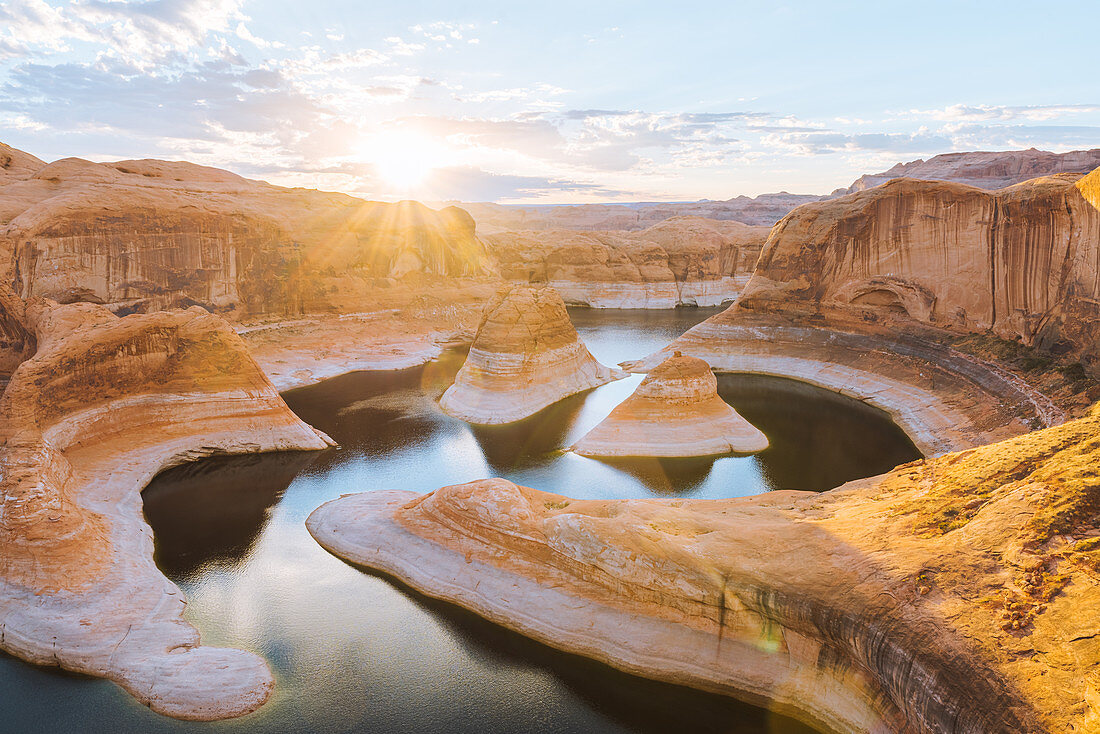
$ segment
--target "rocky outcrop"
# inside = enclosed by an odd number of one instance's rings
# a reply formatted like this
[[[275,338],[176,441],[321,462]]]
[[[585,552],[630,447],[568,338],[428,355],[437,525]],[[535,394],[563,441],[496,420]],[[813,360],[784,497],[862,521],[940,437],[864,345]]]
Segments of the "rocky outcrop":
[[[594,457],[686,457],[758,452],[768,448],[768,438],[717,395],[717,381],[708,364],[702,360],[676,352],[650,372],[631,396],[614,408],[610,415],[578,441],[573,450],[580,455]]]
[[[1100,211],[1080,193],[1100,173],[1079,181],[1072,174],[1039,179],[994,192],[957,184],[899,179],[865,192],[799,208],[777,225],[764,248],[754,274],[737,303],[741,309],[811,315],[841,312],[869,321],[898,319],[963,332],[985,332],[1040,348],[1079,353],[1087,368],[1100,356]]]
[[[518,282],[547,283],[560,292],[567,303],[603,308],[669,308],[682,305],[711,306],[734,300],[749,277],[769,229],[732,222],[722,222],[694,217],[674,217],[640,232],[551,230],[498,233],[484,238],[504,278]]]
[[[103,306],[85,303],[62,305],[39,299],[26,306],[24,323],[36,342],[36,351],[16,368],[0,400],[0,583],[0,648],[27,661],[111,679],[153,710],[178,718],[210,720],[242,715],[264,704],[274,681],[264,661],[248,651],[201,646],[197,631],[183,620],[184,596],[154,565],[152,534],[142,515],[141,489],[162,468],[214,454],[325,448],[332,443],[293,415],[226,322],[198,307],[119,318]]]
[[[517,285],[503,289],[487,304],[470,352],[454,383],[442,396],[441,407],[449,414],[475,424],[500,424],[513,422],[529,416],[567,396],[605,384],[625,374],[598,363],[580,340],[559,294],[552,289]]]
[[[486,273],[489,261],[475,235],[472,217],[454,206],[435,211],[413,201],[394,204],[369,202],[341,194],[283,188],[190,163],[144,160],[99,164],[71,157],[48,164],[6,147],[0,150],[0,201],[0,274],[23,298],[46,297],[63,302],[105,303],[118,313],[143,312],[171,306],[198,304],[215,311],[247,314],[358,310],[357,301],[395,279],[426,274],[453,277]]]
[[[1086,174],[1100,166],[1100,149],[1075,151],[1059,154],[1032,149],[1018,151],[982,152],[961,152],[938,155],[925,161],[921,159],[896,165],[887,171],[862,176],[846,189],[838,189],[834,194],[848,194],[870,189],[897,178],[951,181],[985,189],[999,189],[1039,177],[1063,173]]]
[[[826,731],[916,734],[1091,731],[1100,719],[1100,632],[1094,611],[1100,603],[1100,497],[1093,475],[1100,453],[1100,407],[1088,418],[983,448],[897,467],[893,472],[823,493],[781,492],[728,500],[575,500],[492,479],[444,488],[425,496],[409,492],[369,492],[336,499],[313,512],[306,524],[320,544],[343,559],[393,575],[423,593],[461,605],[491,620],[557,648],[597,659],[629,672],[743,698],[798,717]]]

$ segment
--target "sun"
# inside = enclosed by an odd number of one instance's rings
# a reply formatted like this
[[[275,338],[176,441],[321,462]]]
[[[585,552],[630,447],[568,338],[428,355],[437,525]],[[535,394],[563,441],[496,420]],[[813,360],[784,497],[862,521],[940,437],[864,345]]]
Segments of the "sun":
[[[372,165],[382,182],[396,192],[407,192],[423,184],[433,170],[442,164],[443,151],[436,141],[424,135],[401,131],[374,135],[363,141],[358,154],[364,162]]]

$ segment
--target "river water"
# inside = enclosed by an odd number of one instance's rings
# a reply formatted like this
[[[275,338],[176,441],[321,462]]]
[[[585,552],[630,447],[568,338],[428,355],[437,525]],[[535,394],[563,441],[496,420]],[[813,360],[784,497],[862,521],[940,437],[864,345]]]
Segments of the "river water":
[[[440,732],[726,732],[742,734],[791,734],[811,731],[764,708],[626,675],[599,664],[546,648],[455,607],[423,597],[394,581],[354,569],[323,551],[306,532],[303,521],[316,506],[345,493],[383,489],[434,490],[440,486],[492,476],[580,498],[671,497],[715,498],[750,495],[778,488],[824,490],[919,457],[913,445],[885,415],[857,401],[783,379],[725,375],[719,379],[721,395],[770,437],[771,448],[755,457],[603,463],[562,451],[597,423],[638,385],[638,375],[565,400],[520,424],[477,429],[441,413],[436,402],[461,364],[463,354],[449,353],[425,367],[395,372],[354,373],[284,395],[300,417],[330,434],[341,446],[330,451],[213,459],[162,473],[144,492],[146,515],[156,535],[157,564],[188,595],[187,619],[201,631],[204,643],[248,648],[266,658],[278,682],[273,698],[255,714],[222,723],[179,722],[151,713],[111,683],[36,667],[0,654],[0,732]],[[607,365],[641,357],[663,346],[716,309],[681,309],[666,311],[570,311],[576,327],[594,355]]]

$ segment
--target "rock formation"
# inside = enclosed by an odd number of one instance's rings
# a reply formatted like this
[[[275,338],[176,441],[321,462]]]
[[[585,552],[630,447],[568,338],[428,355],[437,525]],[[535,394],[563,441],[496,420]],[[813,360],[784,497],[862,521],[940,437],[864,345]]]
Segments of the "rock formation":
[[[28,303],[21,318],[9,309],[19,298],[0,298],[6,335],[20,323],[34,338],[33,354],[16,367],[0,400],[0,648],[23,659],[113,680],[154,711],[181,718],[210,720],[240,715],[258,708],[269,696],[274,681],[263,659],[246,651],[202,646],[197,631],[182,620],[185,602],[181,591],[160,573],[153,561],[152,535],[142,516],[141,490],[160,469],[213,454],[326,448],[331,442],[298,419],[287,407],[226,322],[198,307],[119,318],[102,305],[83,303],[61,305],[40,299]]]
[[[475,424],[499,424],[513,422],[529,416],[567,396],[605,384],[624,375],[597,362],[578,338],[560,295],[552,289],[516,285],[501,290],[487,305],[469,354],[454,383],[441,398],[441,406],[449,414]]]
[[[596,457],[685,457],[758,452],[768,448],[768,438],[717,395],[717,380],[705,361],[676,352],[650,372],[631,396],[612,411],[610,415],[578,441],[573,450],[580,455]]]
[[[740,309],[809,315],[841,311],[868,320],[899,318],[963,332],[987,332],[1036,347],[1079,353],[1086,367],[1100,358],[1100,213],[1080,192],[1094,183],[1099,171],[1080,181],[1070,174],[1037,179],[992,193],[959,184],[898,179],[865,192],[798,208],[776,226],[762,252],[756,271],[737,302]]]
[[[594,658],[629,672],[740,697],[798,717],[827,731],[977,734],[1090,731],[1100,722],[1100,632],[1095,612],[1100,604],[1100,493],[1094,474],[1100,455],[1100,406],[1088,418],[985,447],[912,464],[820,494],[788,491],[728,500],[575,500],[489,479],[418,495],[410,492],[370,492],[342,497],[315,510],[306,524],[321,545],[342,558],[395,576],[423,593],[450,601],[554,647]]]
[[[770,229],[693,217],[674,217],[640,232],[549,230],[499,233],[485,237],[486,245],[497,261],[501,276],[516,282],[547,283],[559,291],[567,303],[604,308],[671,308],[679,305],[712,306],[733,300],[747,281]]]
[[[437,212],[413,201],[394,204],[367,202],[347,195],[279,187],[191,163],[144,160],[99,164],[71,157],[48,164],[5,146],[0,149],[0,273],[26,300],[39,295],[63,302],[87,301],[106,304],[119,313],[143,312],[171,306],[198,304],[215,311],[253,314],[355,309],[363,295],[408,275],[464,276],[485,273],[489,265],[468,213],[452,206]]]
[[[920,159],[906,163],[899,163],[887,171],[862,176],[846,189],[838,189],[834,194],[848,194],[873,188],[893,179],[902,178],[949,181],[986,189],[999,189],[1032,179],[1062,173],[1086,174],[1100,166],[1100,149],[1075,151],[1059,154],[1032,149],[1018,151],[984,152],[962,152],[942,154],[926,160]]]

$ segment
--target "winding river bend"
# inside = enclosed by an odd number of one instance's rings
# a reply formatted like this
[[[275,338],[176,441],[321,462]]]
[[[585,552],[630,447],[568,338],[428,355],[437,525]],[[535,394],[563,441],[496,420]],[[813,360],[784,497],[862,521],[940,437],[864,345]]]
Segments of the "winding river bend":
[[[235,732],[589,732],[714,731],[761,734],[808,732],[803,725],[733,700],[639,679],[550,649],[335,559],[314,543],[302,525],[315,507],[344,493],[396,488],[423,491],[489,476],[501,476],[521,484],[583,498],[672,497],[715,498],[748,495],[779,488],[825,490],[852,479],[879,473],[920,454],[884,414],[853,400],[777,378],[725,375],[719,379],[721,395],[770,437],[771,448],[756,457],[604,463],[562,451],[608,414],[642,379],[637,375],[564,401],[519,424],[478,430],[443,414],[435,403],[461,364],[462,354],[451,353],[424,367],[396,372],[351,374],[285,394],[288,404],[305,420],[330,434],[341,446],[321,454],[265,455],[203,461],[163,473],[144,492],[146,515],[156,534],[158,565],[189,597],[187,617],[208,644],[240,646],[265,656],[278,682],[273,698],[256,713],[238,720],[204,724],[176,721],[153,714],[109,682],[40,669],[0,654],[0,689],[5,702],[0,732],[50,731]],[[571,317],[594,356],[609,365],[655,351],[717,309],[679,309],[672,311],[572,311]]]

